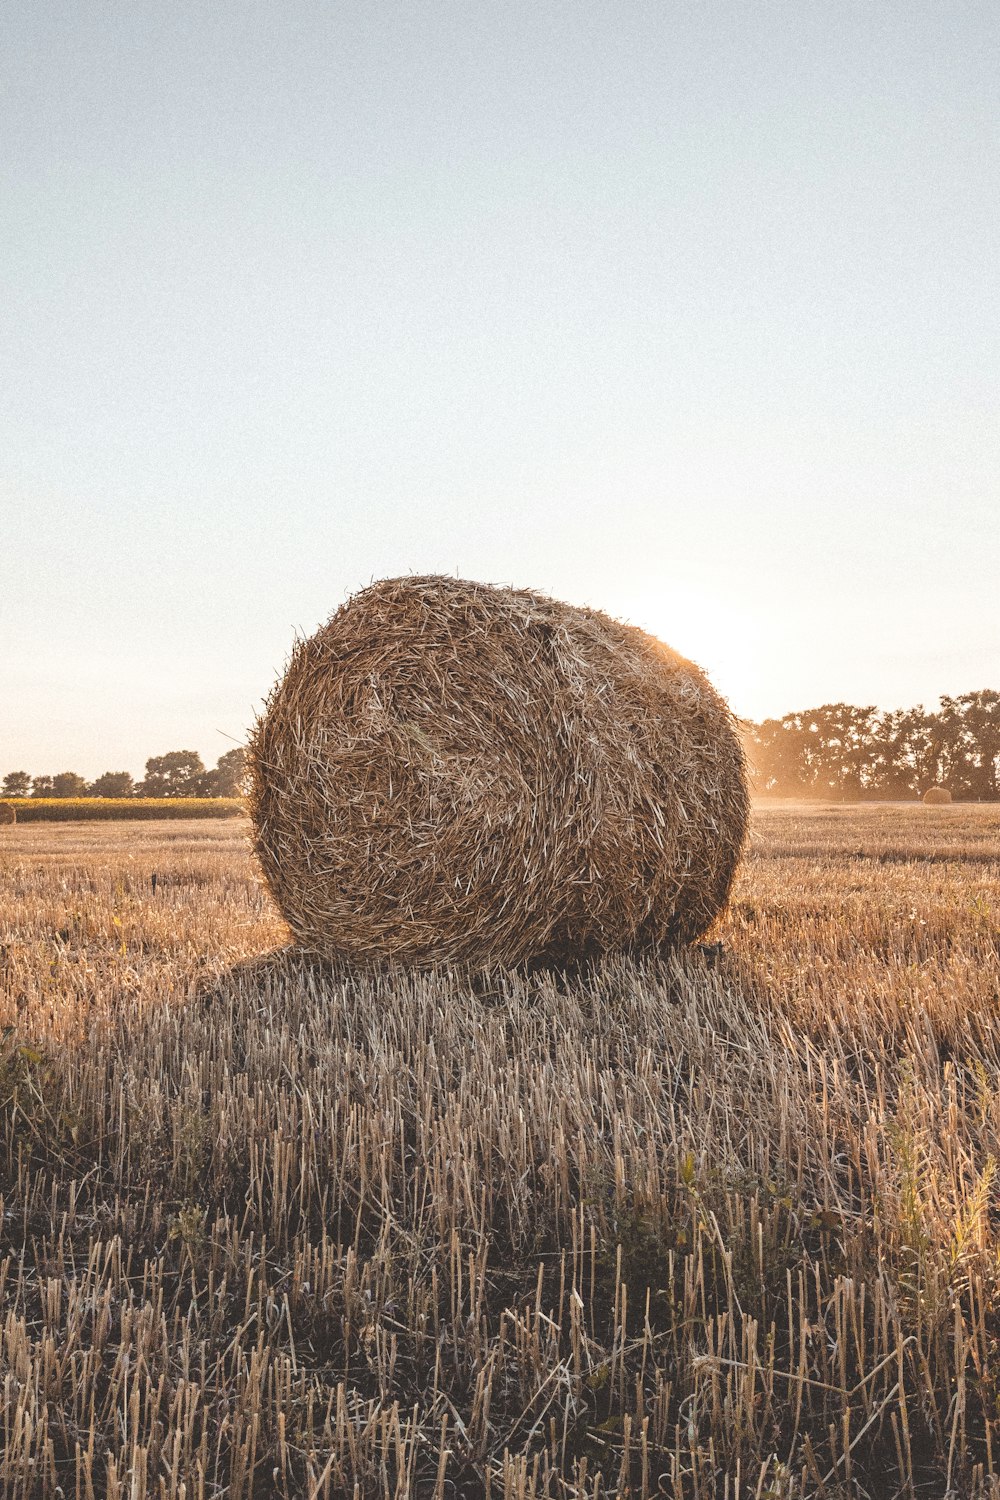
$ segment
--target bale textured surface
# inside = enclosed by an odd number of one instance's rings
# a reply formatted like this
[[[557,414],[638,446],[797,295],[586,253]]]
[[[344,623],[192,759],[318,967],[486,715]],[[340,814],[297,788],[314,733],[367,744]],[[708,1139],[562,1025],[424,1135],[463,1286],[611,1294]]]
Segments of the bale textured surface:
[[[642,631],[541,595],[438,576],[385,580],[352,597],[314,636],[299,642],[250,739],[250,805],[256,851],[276,902],[301,947],[347,963],[515,965],[527,962],[567,964],[615,951],[640,951],[694,940],[710,926],[727,899],[746,831],[748,803],[743,755],[730,711],[699,669]]]
[[[16,809],[9,803],[0,801],[0,825],[13,824],[17,822]]]
[[[932,805],[938,805],[947,804],[952,802],[952,793],[946,788],[938,786],[932,786],[925,793],[922,800],[925,804]]]

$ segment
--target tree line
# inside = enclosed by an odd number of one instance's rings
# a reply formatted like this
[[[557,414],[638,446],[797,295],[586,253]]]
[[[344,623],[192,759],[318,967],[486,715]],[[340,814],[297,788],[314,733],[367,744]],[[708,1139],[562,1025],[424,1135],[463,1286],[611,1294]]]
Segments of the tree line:
[[[922,707],[889,711],[838,703],[741,726],[756,793],[840,799],[904,799],[920,797],[930,786],[944,786],[958,799],[1000,802],[1000,692],[985,690],[942,699],[935,712]],[[43,777],[16,770],[4,775],[1,794],[10,797],[234,797],[240,794],[245,773],[245,750],[236,748],[223,754],[214,768],[207,770],[197,752],[182,749],[147,760],[144,779],[136,782],[128,771],[108,771],[92,782],[71,771]]]
[[[103,797],[107,798],[220,797],[240,796],[245,770],[245,750],[236,748],[223,754],[214,768],[208,769],[197,752],[186,750],[173,751],[147,760],[144,779],[136,781],[128,771],[106,771],[93,782],[74,772],[68,771],[49,776],[34,776],[25,771],[10,771],[2,779],[2,795],[9,797],[60,798]]]
[[[919,797],[931,786],[945,786],[957,800],[1000,801],[1000,692],[984,690],[955,697],[943,696],[936,712],[920,707],[890,711],[839,703],[742,726],[755,789],[759,793],[839,799],[903,799]]]

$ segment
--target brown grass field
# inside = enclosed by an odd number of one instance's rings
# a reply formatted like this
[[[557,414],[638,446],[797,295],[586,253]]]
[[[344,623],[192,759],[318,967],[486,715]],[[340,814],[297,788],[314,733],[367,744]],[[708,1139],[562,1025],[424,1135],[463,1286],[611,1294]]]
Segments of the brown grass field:
[[[226,818],[242,816],[244,808],[239,798],[207,797],[202,798],[178,797],[151,798],[135,796],[123,798],[85,797],[77,798],[33,797],[9,797],[0,799],[14,811],[16,823],[47,821],[106,821],[128,819],[147,821],[153,819]]]
[[[279,950],[285,935],[254,875],[241,822],[44,824],[0,829],[0,1494],[19,1497],[429,1497],[798,1497],[992,1495],[1000,1492],[1000,807],[759,808],[731,910],[717,934],[725,948],[572,976],[350,978]]]

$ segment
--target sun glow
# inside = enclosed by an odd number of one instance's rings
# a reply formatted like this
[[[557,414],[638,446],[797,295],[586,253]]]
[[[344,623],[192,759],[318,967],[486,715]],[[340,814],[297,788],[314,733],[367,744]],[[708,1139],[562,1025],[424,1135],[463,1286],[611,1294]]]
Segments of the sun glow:
[[[763,686],[759,620],[716,595],[692,588],[671,587],[667,592],[635,595],[609,607],[608,612],[649,632],[700,666],[727,700],[736,715],[753,717]]]

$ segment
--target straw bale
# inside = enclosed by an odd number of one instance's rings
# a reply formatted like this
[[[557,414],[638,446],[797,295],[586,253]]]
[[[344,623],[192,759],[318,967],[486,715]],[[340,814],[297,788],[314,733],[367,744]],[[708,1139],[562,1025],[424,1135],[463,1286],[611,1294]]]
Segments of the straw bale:
[[[16,823],[16,808],[11,804],[4,801],[0,801],[0,825],[8,825]]]
[[[697,939],[725,905],[745,835],[749,808],[743,754],[729,709],[698,668],[650,636],[598,612],[567,605],[535,593],[434,576],[385,580],[352,597],[312,638],[300,640],[255,729],[248,752],[255,849],[272,892],[299,945],[338,962],[491,967],[533,962],[563,965],[613,951],[640,951]]]
[[[947,804],[952,802],[952,794],[947,788],[939,786],[931,786],[923,795],[923,802],[928,805],[938,805]]]

